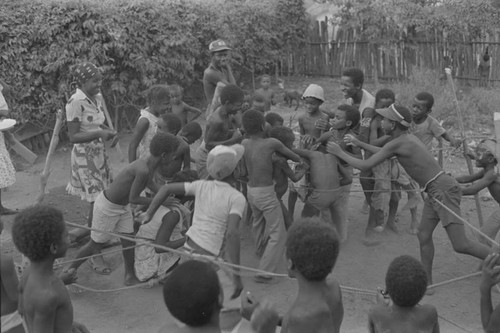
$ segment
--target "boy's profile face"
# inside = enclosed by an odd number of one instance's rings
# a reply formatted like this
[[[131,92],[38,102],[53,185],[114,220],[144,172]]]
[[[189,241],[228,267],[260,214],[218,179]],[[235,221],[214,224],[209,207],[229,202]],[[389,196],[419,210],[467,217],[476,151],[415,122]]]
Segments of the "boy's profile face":
[[[64,257],[70,244],[69,237],[69,235],[67,229],[65,228],[61,236],[61,238],[57,245],[56,243],[55,245],[57,246],[57,251],[55,255],[56,258],[59,258]]]
[[[182,91],[181,91],[178,89],[174,90],[173,89],[170,93],[170,103],[173,105],[177,105],[181,104],[182,100]]]
[[[476,148],[475,155],[476,153],[476,166],[479,167],[485,167],[493,161],[494,157],[489,151],[480,145]]]
[[[228,50],[224,50],[222,51],[214,52],[212,56],[212,60],[214,65],[217,67],[224,67],[227,65],[229,56],[229,52]]]
[[[360,89],[360,87],[356,87],[353,82],[351,77],[346,76],[342,76],[341,79],[341,90],[345,99],[352,98],[353,98]]]
[[[254,101],[252,102],[252,106],[251,108],[253,109],[264,113],[265,112],[265,108],[266,104],[265,102],[258,101]]]
[[[271,79],[268,77],[263,77],[261,80],[261,86],[262,88],[266,88],[266,89],[270,87],[271,83]]]
[[[384,132],[388,135],[390,135],[393,133],[394,129],[394,121],[392,121],[386,118],[382,117],[381,122],[381,127]]]
[[[417,120],[422,118],[423,117],[429,112],[426,101],[417,99],[415,97],[412,107],[412,117]]]
[[[306,113],[311,114],[318,112],[319,111],[319,107],[322,103],[321,101],[313,97],[307,97],[303,100],[305,100]]]
[[[332,128],[337,130],[344,129],[347,127],[346,114],[346,112],[341,110],[336,109],[335,116],[331,121],[331,124]]]
[[[227,102],[226,107],[227,105],[226,109],[228,114],[235,114],[242,109],[243,104],[243,100],[232,103]]]

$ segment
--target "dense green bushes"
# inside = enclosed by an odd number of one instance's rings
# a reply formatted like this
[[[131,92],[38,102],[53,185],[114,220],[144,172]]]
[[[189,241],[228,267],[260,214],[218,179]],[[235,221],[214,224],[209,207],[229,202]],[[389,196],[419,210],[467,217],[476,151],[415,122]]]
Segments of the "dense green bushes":
[[[159,0],[127,1],[114,0],[54,1],[37,1],[17,0],[3,5],[0,14],[0,77],[13,88],[14,93],[9,100],[15,118],[23,122],[30,120],[42,120],[62,106],[69,93],[70,71],[74,64],[86,60],[94,62],[104,70],[103,92],[111,108],[142,103],[141,92],[155,83],[177,83],[187,87],[200,78],[209,61],[208,44],[216,38],[225,38],[234,48],[235,59],[241,64],[240,68],[248,75],[252,69],[257,73],[272,69],[280,55],[287,47],[298,47],[302,41],[300,33],[293,38],[289,38],[290,31],[304,31],[306,27],[304,12],[301,0],[277,0],[278,9],[289,3],[295,4],[293,11],[276,15],[270,2],[265,7],[258,2],[211,0],[206,1],[184,0],[163,1]]]

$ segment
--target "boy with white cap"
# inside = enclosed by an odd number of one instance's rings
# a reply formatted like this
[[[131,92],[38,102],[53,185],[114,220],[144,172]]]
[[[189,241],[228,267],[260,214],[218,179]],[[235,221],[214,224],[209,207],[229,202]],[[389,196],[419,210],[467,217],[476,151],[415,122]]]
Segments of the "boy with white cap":
[[[187,238],[184,247],[190,252],[217,257],[227,256],[228,261],[238,266],[240,262],[240,242],[239,225],[246,203],[245,197],[230,184],[235,182],[233,173],[244,153],[244,147],[239,144],[229,146],[218,145],[208,153],[207,162],[207,170],[210,177],[208,180],[200,180],[190,183],[172,183],[164,185],[157,193],[145,214],[141,219],[142,224],[149,222],[159,207],[167,198],[171,194],[186,196],[194,196],[195,200],[192,224],[186,234]],[[241,278],[235,273],[233,277],[234,290],[230,299],[238,297],[243,288]]]
[[[361,160],[351,156],[343,151],[339,145],[333,142],[328,143],[327,151],[335,155],[356,168],[366,170],[392,157],[396,157],[403,168],[428,194],[422,213],[422,217],[418,232],[418,237],[420,246],[421,260],[428,277],[428,283],[432,285],[432,264],[434,256],[434,246],[432,238],[433,232],[440,220],[456,252],[467,254],[483,259],[489,254],[489,248],[481,243],[466,238],[463,222],[450,212],[460,215],[460,209],[461,189],[457,181],[452,177],[444,173],[440,166],[422,142],[416,137],[408,132],[412,119],[410,111],[405,107],[392,104],[389,108],[375,110],[383,117],[381,127],[392,139],[382,147],[377,147],[361,142],[356,142],[360,147],[375,153],[366,160]]]
[[[329,116],[321,111],[320,107],[325,101],[323,88],[321,86],[314,84],[310,84],[304,92],[302,98],[304,99],[305,103],[306,112],[300,116],[298,120],[301,139],[301,143],[303,143],[304,147],[300,147],[308,149],[310,145],[314,144],[315,142],[321,135],[324,130],[317,127],[317,123],[328,123]],[[328,128],[324,129],[328,131]]]
[[[500,204],[500,176],[494,169],[498,162],[495,156],[496,141],[491,139],[483,139],[476,148],[475,154],[476,166],[483,169],[480,171],[472,175],[467,175],[456,177],[456,179],[459,183],[466,184],[471,184],[468,186],[462,186],[462,195],[474,195],[486,187],[496,202]],[[500,240],[500,207],[498,207],[489,217],[481,229],[486,235],[492,239],[496,239],[498,243]],[[480,239],[484,244],[491,245],[481,238]]]

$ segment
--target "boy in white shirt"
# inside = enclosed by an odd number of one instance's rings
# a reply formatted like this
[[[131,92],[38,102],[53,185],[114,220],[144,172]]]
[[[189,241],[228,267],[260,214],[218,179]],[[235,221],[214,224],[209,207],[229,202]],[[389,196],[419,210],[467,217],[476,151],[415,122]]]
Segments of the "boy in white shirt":
[[[240,265],[240,242],[239,225],[246,203],[244,196],[230,185],[235,182],[233,174],[245,150],[242,145],[237,144],[230,146],[217,145],[209,153],[207,159],[207,171],[210,176],[208,180],[200,180],[190,183],[172,183],[165,185],[159,190],[142,219],[141,223],[148,223],[158,208],[167,198],[171,194],[195,197],[194,211],[192,224],[186,234],[187,238],[184,248],[189,252],[217,257],[226,257],[231,264]],[[243,288],[241,278],[237,273],[233,275],[234,288],[230,299],[238,298]]]

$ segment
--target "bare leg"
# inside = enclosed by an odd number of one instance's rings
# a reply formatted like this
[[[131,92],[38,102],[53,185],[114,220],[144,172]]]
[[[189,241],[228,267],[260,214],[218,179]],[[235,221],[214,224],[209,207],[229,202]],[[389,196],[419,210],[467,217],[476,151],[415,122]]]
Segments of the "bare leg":
[[[134,248],[131,249],[123,250],[124,266],[125,275],[124,282],[125,285],[132,285],[136,284],[140,282],[137,278],[135,274],[134,261],[135,263],[135,253]],[[122,248],[129,247],[135,245],[135,242],[130,241],[122,238],[121,240]],[[133,236],[133,234],[124,234],[127,236]]]
[[[389,210],[387,222],[387,227],[394,232],[398,234],[399,233],[399,229],[396,224],[396,216],[398,208],[399,200],[395,198],[394,198],[389,201]]]
[[[100,252],[104,244],[102,243],[97,243],[92,240],[89,241],[89,242],[80,249],[74,259],[78,259],[94,255]],[[80,259],[82,260],[74,261],[69,267],[69,269],[73,269],[76,270],[88,259]]]
[[[365,237],[362,241],[362,243],[366,246],[375,246],[381,244],[382,240],[378,239],[377,240],[378,234],[375,230],[375,228],[377,224],[377,212],[374,208],[370,206],[368,218],[367,226],[365,230]],[[382,217],[383,215],[383,211],[381,211],[382,213]]]
[[[296,191],[289,190],[288,201],[288,210],[293,222],[294,216],[294,212],[296,203],[298,196],[298,195]]]
[[[450,223],[446,228],[447,233],[452,245],[455,252],[463,254],[467,254],[483,260],[485,259],[490,252],[490,248],[487,246],[475,241],[468,239],[465,234],[464,225],[456,223]]]
[[[429,204],[430,207],[424,207],[424,211],[422,215],[422,219],[418,231],[418,238],[420,246],[420,252],[422,265],[423,265],[427,275],[429,285],[433,283],[432,276],[432,268],[435,249],[432,237],[433,232],[439,221],[437,217]],[[426,208],[430,210],[430,215],[425,213]]]
[[[418,224],[419,226],[417,215],[417,209],[416,207],[410,209],[411,218],[411,222],[409,232],[410,234],[415,235],[418,233]]]
[[[94,272],[96,272],[99,274],[103,274],[108,275],[111,271],[109,265],[105,262],[104,258],[101,254],[100,256],[92,257],[91,262]],[[94,206],[94,202],[90,202],[90,207],[88,215],[87,223],[88,227],[92,227],[93,211]],[[102,248],[101,248],[94,254],[100,253]]]
[[[9,209],[5,207],[2,205],[1,196],[1,188],[0,191],[0,215],[10,215],[17,214],[17,211],[15,210]]]

